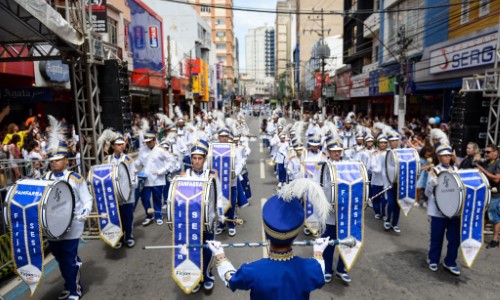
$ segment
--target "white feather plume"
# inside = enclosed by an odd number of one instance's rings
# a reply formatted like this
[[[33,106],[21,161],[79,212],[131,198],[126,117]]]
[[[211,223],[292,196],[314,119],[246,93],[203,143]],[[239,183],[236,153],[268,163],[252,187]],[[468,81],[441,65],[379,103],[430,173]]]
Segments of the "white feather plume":
[[[65,140],[64,134],[62,132],[61,128],[62,128],[60,123],[58,122],[56,118],[51,115],[48,115],[49,124],[51,128],[51,130],[48,136],[48,144],[47,148],[51,151],[57,150],[59,146],[59,142]]]
[[[146,134],[150,129],[149,122],[146,118],[142,118],[141,121],[141,130],[143,134]]]
[[[302,140],[306,124],[306,122],[302,121],[296,121],[292,127],[295,130],[298,140],[302,142]]]
[[[173,124],[172,120],[167,116],[166,115],[161,113],[157,113],[156,115],[160,121],[165,125],[163,126],[169,127],[167,126],[172,126]]]
[[[317,214],[319,220],[320,228],[325,228],[326,221],[330,213],[332,207],[327,199],[325,194],[321,186],[316,182],[310,179],[302,178],[293,181],[289,184],[284,186],[278,193],[278,196],[282,198],[285,201],[290,202],[294,197],[301,201],[305,201],[306,199],[313,205],[315,213]]]
[[[440,129],[439,128],[435,128],[430,130],[430,142],[433,147],[434,145],[433,140],[434,138],[438,138],[439,139],[439,143],[442,144],[450,145],[449,139],[448,138],[444,132]]]
[[[325,120],[324,125],[328,130],[330,132],[330,136],[335,137],[339,136],[338,135],[338,129],[337,125],[330,121],[326,121]]]
[[[227,126],[228,126],[231,131],[233,135],[239,135],[241,134],[239,129],[238,126],[237,122],[233,119],[229,118],[226,118],[225,122]]]
[[[346,119],[350,119],[354,121],[356,115],[355,112],[352,111],[348,113],[346,117]]]
[[[179,106],[176,106],[174,109],[174,111],[178,119],[182,118],[183,119],[184,119],[184,115],[183,115],[182,111],[181,111]]]
[[[98,147],[97,149],[104,149],[102,148],[105,142],[109,142],[114,138],[116,134],[113,130],[109,129],[105,129],[99,137],[97,141]]]
[[[279,118],[278,121],[278,125],[282,126],[284,128],[286,126],[286,122],[287,123],[285,118]]]

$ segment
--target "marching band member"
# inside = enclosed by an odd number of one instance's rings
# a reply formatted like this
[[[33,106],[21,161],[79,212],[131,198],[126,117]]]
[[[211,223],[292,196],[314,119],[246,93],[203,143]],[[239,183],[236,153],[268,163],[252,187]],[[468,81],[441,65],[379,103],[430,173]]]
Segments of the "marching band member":
[[[397,202],[397,186],[395,185],[386,192],[387,208],[387,218],[384,223],[384,229],[388,230],[392,228],[394,232],[399,233],[401,231],[398,225],[400,214],[400,208]],[[395,149],[399,148],[399,143],[400,137],[398,133],[393,131],[388,135],[388,140],[390,149]],[[384,159],[384,166],[385,164],[385,157]]]
[[[153,206],[155,213],[154,218],[156,221],[157,225],[163,225],[163,220],[160,212],[162,208],[162,193],[163,187],[166,183],[165,174],[176,171],[178,163],[173,156],[169,156],[162,146],[156,146],[156,138],[149,136],[145,140],[146,145],[151,151],[146,160],[140,162],[143,167],[143,172],[145,173],[146,177],[141,197],[144,208],[146,212],[146,218],[142,223],[143,226],[147,226],[153,222],[153,216],[148,211],[151,206],[151,195],[153,200]]]
[[[374,196],[380,192],[385,188],[389,186],[389,183],[386,175],[385,160],[387,149],[387,139],[385,135],[381,134],[377,137],[378,150],[373,152],[371,158],[370,167],[372,174],[370,190],[370,197]],[[386,219],[386,211],[385,213],[386,201],[385,196],[384,194],[372,200],[375,216],[374,214],[375,219]]]
[[[138,156],[135,163],[136,170],[143,168],[151,151],[152,147],[147,146],[151,145],[153,140],[156,138],[156,132],[148,130],[146,133],[140,132],[140,140],[142,141],[139,150]],[[137,206],[137,202],[138,202],[140,198],[142,202],[142,197],[141,197],[144,184],[146,177],[144,172],[137,172],[137,187],[134,192],[135,200],[134,211]]]
[[[455,166],[450,165],[452,157],[452,151],[451,147],[445,144],[441,144],[435,151],[438,157],[439,163],[434,169],[434,174],[430,174],[426,185],[425,194],[428,198],[427,214],[430,218],[430,243],[427,262],[430,270],[436,272],[440,261],[444,236],[446,236],[448,243],[446,256],[442,266],[453,274],[458,276],[461,272],[457,265],[456,261],[458,254],[458,249],[460,245],[460,217],[447,218],[441,214],[437,207],[434,195],[434,188],[438,185],[437,175],[440,172],[446,170],[454,172],[458,170]]]
[[[237,182],[235,178],[231,184],[231,206],[225,214],[224,216],[229,219],[235,219],[237,200],[238,195],[237,190]],[[236,157],[234,161],[235,162],[234,171],[234,175],[236,179],[240,175],[243,168],[242,159],[236,150]],[[220,143],[228,143],[230,136],[230,131],[224,127],[223,129],[219,130],[218,135]],[[235,224],[231,221],[228,225],[229,229],[227,234],[232,237],[236,235],[236,231]],[[221,222],[217,229],[216,234],[220,234],[225,230],[226,223]]]
[[[217,191],[217,202],[219,214],[222,217],[222,207],[218,206],[222,204],[222,192],[218,178],[214,170],[206,169],[205,164],[207,158],[209,143],[204,140],[200,140],[195,143],[191,149],[191,165],[182,176],[185,176],[203,178],[207,178],[211,177],[215,178]],[[204,281],[198,285],[193,289],[192,293],[197,293],[200,289],[202,283],[205,290],[212,290],[214,286],[214,278],[211,267],[212,253],[209,249],[206,248],[202,250],[203,252],[203,274]],[[203,236],[203,244],[208,240],[213,240],[215,234],[204,231]]]
[[[268,137],[272,137],[275,133],[277,129],[279,117],[276,113],[272,115],[272,119],[269,123],[268,121],[267,124],[265,131]],[[266,145],[269,146],[271,145]]]
[[[125,163],[128,169],[130,178],[132,183],[132,187],[136,187],[137,183],[135,173],[135,166],[132,159],[128,155],[124,153],[125,145],[125,141],[122,135],[118,133],[114,133],[114,137],[110,141],[113,152],[112,154],[105,157],[103,163],[117,165],[121,162]],[[135,241],[133,237],[133,218],[135,199],[135,194],[132,192],[130,198],[124,203],[120,203],[119,209],[124,235],[122,241],[118,242],[115,248],[120,249],[123,243],[126,243],[127,247],[131,248],[135,245]]]
[[[59,294],[58,299],[78,300],[82,297],[83,291],[80,281],[80,269],[82,265],[82,261],[78,255],[78,249],[79,241],[83,233],[85,220],[92,210],[93,200],[87,185],[82,175],[67,170],[66,167],[68,163],[68,149],[66,143],[61,141],[58,148],[52,148],[50,153],[49,160],[51,170],[42,177],[46,180],[66,181],[72,188],[75,198],[75,211],[77,215],[76,220],[72,222],[71,226],[68,232],[56,240],[49,239],[49,246],[51,251],[58,263],[61,274],[65,282],[63,291]]]
[[[167,160],[172,163],[172,167],[165,174],[165,184],[162,190],[163,204],[162,209],[166,209],[170,185],[171,178],[181,170],[181,162],[179,162],[178,157],[171,152],[172,144],[167,137],[160,142],[160,147],[162,147],[165,151],[166,156],[171,157]]]
[[[340,133],[342,140],[345,149],[349,149],[356,144],[355,138],[356,134],[356,133],[353,127],[352,128],[353,123],[351,118],[346,118],[344,123],[344,128]]]
[[[335,248],[334,246],[327,246],[323,253],[323,257],[325,262],[325,271],[324,280],[327,284],[332,281],[334,252]],[[333,139],[329,139],[328,144],[327,144],[329,156],[328,160],[332,162],[337,162],[341,161],[341,159],[343,148],[341,141]],[[328,238],[332,240],[336,239],[337,235],[336,226],[335,219],[336,221],[335,212],[331,210],[328,217],[326,221],[326,228],[321,237],[324,238]],[[343,261],[339,256],[335,273],[337,277],[341,278],[342,281],[348,283],[352,281],[346,270]]]
[[[300,201],[307,193],[309,198],[316,197],[325,198],[324,193],[313,192],[322,190],[319,184],[306,179],[302,179],[293,182],[283,188],[279,194],[271,197],[263,206],[262,215],[266,237],[269,241],[269,258],[264,258],[254,262],[242,265],[237,271],[226,257],[220,242],[214,241],[207,241],[208,246],[213,253],[220,278],[232,291],[241,290],[250,290],[250,298],[262,300],[269,299],[309,299],[309,294],[314,290],[320,288],[324,285],[324,262],[322,254],[328,244],[329,238],[317,238],[314,245],[314,259],[306,259],[294,255],[292,248],[293,240],[297,237],[304,220],[304,209]],[[319,219],[324,224],[325,219]],[[324,218],[328,215],[325,211]],[[298,192],[299,189],[304,192]]]
[[[278,178],[279,182],[278,184],[278,188],[281,188],[286,182],[286,177],[285,160],[287,156],[287,153],[289,149],[289,145],[286,141],[286,134],[282,131],[279,136],[279,142],[277,145],[277,153],[276,151],[275,161],[277,165],[278,171]]]
[[[301,167],[303,160],[303,150],[304,148],[302,143],[298,142],[296,142],[291,148],[293,153],[288,157],[287,158],[286,166],[287,174],[289,182],[293,181],[300,178],[301,176]]]

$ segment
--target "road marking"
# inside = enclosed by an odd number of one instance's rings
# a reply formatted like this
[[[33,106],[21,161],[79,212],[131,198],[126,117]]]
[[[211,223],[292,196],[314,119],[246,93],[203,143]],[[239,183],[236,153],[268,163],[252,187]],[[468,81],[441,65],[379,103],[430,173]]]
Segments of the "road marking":
[[[263,153],[263,151],[264,147],[263,147],[262,143],[260,143],[259,152],[262,153]]]
[[[266,237],[264,229],[264,224],[262,220],[262,242],[266,242]],[[267,247],[262,247],[263,249],[263,258],[268,258],[268,254]],[[261,198],[261,212],[262,210],[262,209],[267,200],[266,198]]]
[[[265,166],[264,161],[261,161],[260,164],[260,175],[261,179],[265,179]]]

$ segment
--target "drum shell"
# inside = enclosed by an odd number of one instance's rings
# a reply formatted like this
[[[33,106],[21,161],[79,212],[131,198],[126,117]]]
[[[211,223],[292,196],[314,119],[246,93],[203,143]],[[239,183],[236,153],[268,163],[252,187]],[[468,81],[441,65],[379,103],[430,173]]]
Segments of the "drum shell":
[[[336,189],[335,180],[335,173],[333,170],[334,166],[333,165],[329,160],[322,165],[321,170],[320,183],[325,193],[327,199],[329,203],[333,206],[335,205],[335,199]]]
[[[117,190],[118,198],[120,204],[124,204],[127,203],[132,195],[132,183],[129,172],[128,168],[124,162],[121,162],[115,166],[113,170],[115,186]],[[119,172],[120,168],[124,168],[125,171]]]

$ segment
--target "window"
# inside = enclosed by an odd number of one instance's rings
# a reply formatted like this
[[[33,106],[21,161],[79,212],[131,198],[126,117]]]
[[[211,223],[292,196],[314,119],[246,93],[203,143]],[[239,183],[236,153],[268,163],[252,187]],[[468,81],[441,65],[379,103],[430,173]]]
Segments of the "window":
[[[479,7],[479,16],[481,17],[486,15],[490,13],[490,0],[480,0]]]
[[[216,49],[221,50],[225,50],[226,48],[226,44],[218,44],[220,43],[216,44]]]
[[[118,37],[117,32],[118,22],[113,19],[109,18],[107,19],[108,27],[108,34],[109,40],[108,42],[112,44],[117,44],[117,39]]]
[[[226,20],[221,18],[217,18],[216,20],[215,18],[215,24],[218,25],[226,25]]]
[[[226,32],[224,31],[217,31],[216,33],[216,37],[217,37],[221,38],[226,37]]]
[[[462,2],[461,7],[461,11],[460,24],[464,24],[468,22],[469,20],[469,15],[470,9],[469,0],[466,0]]]
[[[200,11],[203,12],[209,12],[207,13],[211,12],[211,8],[207,6],[203,6],[203,4],[200,8]]]

